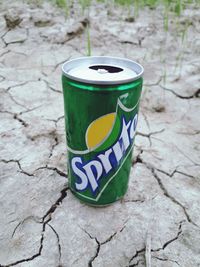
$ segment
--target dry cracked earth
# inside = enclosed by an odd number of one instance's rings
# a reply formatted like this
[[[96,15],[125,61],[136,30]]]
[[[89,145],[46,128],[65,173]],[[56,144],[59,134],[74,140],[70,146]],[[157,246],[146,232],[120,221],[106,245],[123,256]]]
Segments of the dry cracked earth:
[[[111,4],[94,4],[83,12],[78,5],[70,6],[67,17],[65,12],[48,3],[38,4],[17,1],[3,1],[0,10],[0,104],[0,167],[0,267],[12,266],[25,267],[45,266],[52,267],[120,267],[147,266],[145,262],[145,250],[151,251],[151,266],[156,267],[200,267],[200,118],[199,114],[200,100],[200,14],[198,9],[191,5],[184,10],[180,18],[170,16],[168,32],[163,29],[163,12],[162,7],[152,10],[148,9],[140,10],[138,18],[129,17],[126,8],[113,8]],[[66,155],[62,91],[60,79],[62,63],[67,59],[85,55],[87,48],[87,36],[85,28],[90,23],[90,36],[93,55],[108,55],[126,57],[140,62],[145,68],[144,84],[138,129],[135,145],[129,188],[123,200],[105,208],[93,208],[81,203],[73,197],[67,186]]]

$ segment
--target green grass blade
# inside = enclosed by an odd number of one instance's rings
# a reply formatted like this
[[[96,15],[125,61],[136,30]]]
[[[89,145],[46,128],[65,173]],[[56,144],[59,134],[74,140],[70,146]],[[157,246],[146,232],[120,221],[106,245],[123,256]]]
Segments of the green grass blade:
[[[87,51],[86,55],[89,56],[91,56],[91,47],[90,32],[88,24],[86,28],[87,40]]]

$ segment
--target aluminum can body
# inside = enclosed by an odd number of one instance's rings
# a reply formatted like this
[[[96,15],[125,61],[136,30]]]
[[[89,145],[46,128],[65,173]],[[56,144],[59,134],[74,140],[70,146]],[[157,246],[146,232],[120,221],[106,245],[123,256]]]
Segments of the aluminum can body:
[[[107,63],[101,64],[101,57],[97,57],[94,64],[90,62],[85,65],[92,65],[94,71],[100,72],[100,78],[95,76],[95,80],[89,77],[80,78],[81,74],[75,76],[65,75],[70,67],[70,61],[67,65],[67,71],[64,64],[62,79],[64,101],[66,136],[67,142],[69,186],[73,194],[82,201],[94,206],[103,206],[114,202],[123,197],[127,190],[128,186],[129,175],[132,163],[132,153],[138,118],[139,105],[142,87],[142,76],[143,68],[133,81],[126,78],[124,82],[117,79],[120,66],[125,68],[123,64],[115,64]],[[111,77],[104,75],[108,71],[112,72]],[[117,57],[113,62],[118,62]],[[81,62],[85,62],[83,58]],[[85,61],[89,60],[86,57]]]

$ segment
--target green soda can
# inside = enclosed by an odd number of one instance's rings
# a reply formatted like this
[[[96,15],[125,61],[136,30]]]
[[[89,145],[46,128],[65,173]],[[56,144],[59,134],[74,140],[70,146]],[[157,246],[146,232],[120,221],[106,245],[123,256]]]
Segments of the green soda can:
[[[63,73],[62,79],[64,99],[65,119],[68,159],[68,166],[69,186],[73,194],[82,201],[94,206],[103,206],[114,202],[123,197],[127,190],[130,170],[132,163],[132,152],[138,117],[138,112],[143,80],[143,67],[136,62],[126,59],[110,57],[84,57],[65,62],[62,68]]]

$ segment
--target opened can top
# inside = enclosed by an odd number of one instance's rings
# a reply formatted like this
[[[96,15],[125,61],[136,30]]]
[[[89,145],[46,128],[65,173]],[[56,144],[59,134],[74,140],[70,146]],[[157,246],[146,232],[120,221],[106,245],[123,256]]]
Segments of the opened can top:
[[[71,60],[64,63],[62,67],[63,75],[73,80],[91,84],[100,84],[104,85],[121,84],[128,83],[138,79],[138,78],[142,77],[143,73],[143,67],[139,64],[131,60],[122,58],[102,56],[93,56],[91,57],[84,57]]]

